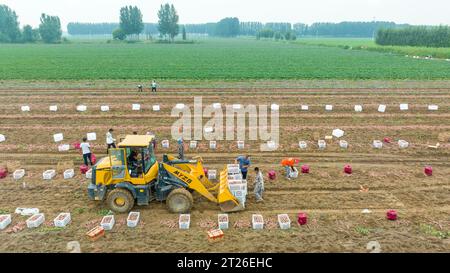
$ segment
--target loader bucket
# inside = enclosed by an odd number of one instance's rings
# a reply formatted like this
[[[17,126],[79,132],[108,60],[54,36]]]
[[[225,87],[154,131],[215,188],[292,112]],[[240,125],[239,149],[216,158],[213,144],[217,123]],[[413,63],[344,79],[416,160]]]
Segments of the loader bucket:
[[[236,197],[233,196],[228,188],[228,185],[227,176],[221,173],[220,178],[218,196],[218,202],[220,207],[223,212],[232,212],[244,210],[244,204],[241,204]],[[225,173],[226,175],[226,170]]]

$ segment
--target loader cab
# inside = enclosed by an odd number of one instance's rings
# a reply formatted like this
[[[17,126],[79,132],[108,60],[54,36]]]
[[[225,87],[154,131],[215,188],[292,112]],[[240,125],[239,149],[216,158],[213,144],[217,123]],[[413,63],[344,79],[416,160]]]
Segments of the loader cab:
[[[128,135],[118,144],[118,148],[109,150],[109,154],[111,165],[111,175],[113,184],[119,183],[125,181],[135,185],[144,185],[156,180],[158,172],[158,164],[154,152],[152,142],[154,136],[148,135]]]

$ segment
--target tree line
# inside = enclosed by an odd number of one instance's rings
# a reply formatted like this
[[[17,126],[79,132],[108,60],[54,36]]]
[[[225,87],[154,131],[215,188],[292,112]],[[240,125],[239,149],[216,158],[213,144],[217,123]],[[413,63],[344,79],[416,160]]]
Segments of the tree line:
[[[433,47],[450,47],[450,26],[409,26],[409,27],[393,29],[382,29],[378,30],[376,37],[376,43],[380,45],[414,46]]]
[[[16,13],[6,5],[0,5],[0,42],[7,43],[29,43],[36,42],[41,40],[46,43],[57,43],[61,41],[62,33],[60,19],[56,16],[51,16],[44,13],[41,14],[39,27],[36,30],[29,25],[26,25],[20,30],[18,17]]]

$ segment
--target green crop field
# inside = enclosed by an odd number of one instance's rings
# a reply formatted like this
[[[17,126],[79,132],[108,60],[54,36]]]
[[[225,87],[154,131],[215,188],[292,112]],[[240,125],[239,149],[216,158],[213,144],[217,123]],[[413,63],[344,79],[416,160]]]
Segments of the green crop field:
[[[193,44],[173,44],[139,43],[131,44],[96,42],[88,43],[74,41],[68,44],[48,45],[41,44],[25,45],[0,45],[0,80],[73,80],[104,79],[184,79],[215,80],[224,79],[229,80],[252,79],[423,79],[450,79],[450,62],[443,60],[417,60],[394,54],[357,50],[347,50],[333,46],[329,47],[272,41],[259,41],[251,39],[206,39]]]

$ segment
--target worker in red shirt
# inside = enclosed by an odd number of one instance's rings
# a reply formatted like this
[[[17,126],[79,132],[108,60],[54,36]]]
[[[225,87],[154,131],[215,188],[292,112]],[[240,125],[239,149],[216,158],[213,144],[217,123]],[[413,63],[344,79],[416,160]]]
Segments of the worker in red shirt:
[[[299,159],[293,158],[286,158],[282,160],[281,163],[282,166],[285,167],[286,177],[289,181],[291,177],[290,178],[291,171],[294,172],[295,172],[295,167],[293,166],[297,164],[301,161]]]

